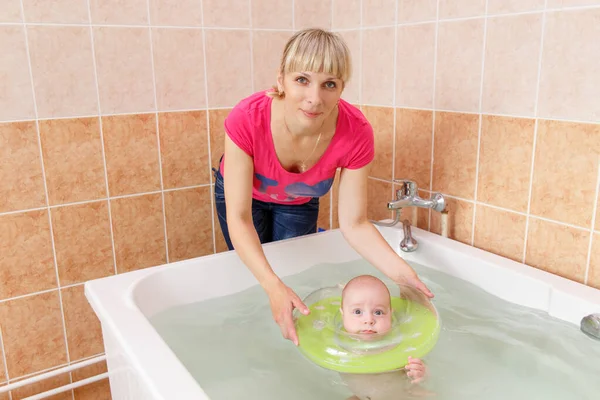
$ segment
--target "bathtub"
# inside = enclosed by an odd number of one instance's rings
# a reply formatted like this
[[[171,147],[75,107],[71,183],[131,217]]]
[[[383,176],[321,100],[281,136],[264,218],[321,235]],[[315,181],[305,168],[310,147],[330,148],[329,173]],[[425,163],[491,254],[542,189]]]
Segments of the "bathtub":
[[[113,400],[132,399],[159,400],[187,400],[210,399],[154,329],[147,318],[171,307],[235,293],[257,284],[254,278],[234,252],[226,252],[155,267],[87,282],[85,286],[85,294],[101,323]],[[401,227],[377,227],[385,238],[402,257],[434,269],[440,269],[449,274],[477,285],[486,291],[507,301],[533,308],[547,311],[550,315],[578,326],[583,316],[600,312],[600,291],[592,288],[417,228],[413,228],[413,235],[419,243],[418,251],[405,254],[398,249],[403,235]],[[265,245],[265,252],[279,277],[297,274],[316,264],[345,262],[358,259],[359,255],[347,244],[339,230],[333,230]]]

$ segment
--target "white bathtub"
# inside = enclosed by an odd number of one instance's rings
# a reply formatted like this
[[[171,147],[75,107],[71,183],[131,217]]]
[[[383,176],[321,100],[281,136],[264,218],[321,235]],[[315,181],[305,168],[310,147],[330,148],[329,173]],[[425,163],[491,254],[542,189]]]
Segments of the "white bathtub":
[[[153,328],[147,318],[170,307],[199,301],[209,298],[238,292],[256,284],[254,278],[233,251],[137,271],[92,281],[85,283],[85,294],[101,322],[113,400],[131,399],[158,400],[196,400],[209,398]],[[577,325],[585,315],[600,312],[600,291],[428,232],[413,227],[413,235],[419,242],[418,251],[404,254],[397,248],[403,234],[400,227],[379,227],[385,238],[404,258],[432,268],[438,269],[479,286],[490,293],[513,303],[547,311],[550,315]],[[339,229],[304,237],[265,245],[265,251],[277,274],[283,276],[295,274],[319,263],[337,263],[355,260],[360,257],[344,240]]]

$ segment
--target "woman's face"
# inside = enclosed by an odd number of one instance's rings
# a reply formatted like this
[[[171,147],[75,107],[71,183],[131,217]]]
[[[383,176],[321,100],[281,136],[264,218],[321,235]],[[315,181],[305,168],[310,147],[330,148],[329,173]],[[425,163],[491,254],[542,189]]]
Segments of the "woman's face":
[[[334,110],[341,96],[343,88],[343,81],[333,75],[325,73],[307,72],[291,72],[280,76],[278,80],[280,87],[286,93],[284,98],[286,113],[288,117],[295,117],[297,124],[308,129],[321,127]]]

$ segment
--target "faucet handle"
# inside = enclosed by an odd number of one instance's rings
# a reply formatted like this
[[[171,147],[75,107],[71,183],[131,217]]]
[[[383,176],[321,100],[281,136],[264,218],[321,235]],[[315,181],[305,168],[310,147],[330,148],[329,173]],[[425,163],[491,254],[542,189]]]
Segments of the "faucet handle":
[[[400,183],[402,184],[402,188],[401,190],[403,195],[413,197],[417,195],[417,193],[418,187],[416,182],[412,180],[406,179],[394,179],[395,184],[396,183]]]

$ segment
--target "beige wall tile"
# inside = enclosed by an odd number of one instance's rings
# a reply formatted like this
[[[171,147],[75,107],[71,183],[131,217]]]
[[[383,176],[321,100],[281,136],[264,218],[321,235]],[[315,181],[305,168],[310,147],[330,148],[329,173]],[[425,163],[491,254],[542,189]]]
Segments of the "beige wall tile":
[[[583,283],[586,267],[590,233],[585,231],[530,217],[529,224],[525,264],[532,266],[575,281]]]
[[[544,6],[545,0],[488,0],[488,14],[499,14],[521,12],[533,11],[538,10],[543,10]]]
[[[596,208],[597,208],[596,214],[595,225],[594,229],[599,230],[600,230],[600,194],[599,192],[598,196]],[[600,171],[599,172],[600,174]]]
[[[381,106],[392,106],[394,101],[394,47],[395,33],[394,28],[376,28],[362,31],[362,87],[361,100],[362,104],[376,105]]]
[[[105,198],[107,196],[104,165],[99,119],[95,118],[46,120],[40,121],[39,126],[49,199],[51,205]]]
[[[83,0],[55,0],[50,2],[46,0],[22,0],[25,16],[25,21],[29,23],[35,22],[42,23],[89,23],[87,1]]]
[[[208,82],[208,107],[232,107],[245,97],[252,93],[252,80],[251,71],[248,67],[252,61],[250,50],[250,31],[240,30],[205,30],[206,38],[207,74]]]
[[[250,28],[250,0],[203,0],[204,26],[211,27],[240,28]]]
[[[17,377],[66,363],[67,358],[62,319],[58,291],[30,296],[8,301],[0,304],[0,323],[3,329],[2,331],[9,376]]]
[[[342,31],[338,34],[343,38],[347,45],[351,54],[352,70],[352,74],[348,82],[346,82],[342,94],[342,98],[348,102],[357,104],[360,103],[360,83],[362,72],[360,63],[361,51],[361,33],[357,30],[352,31]]]
[[[480,151],[478,190],[477,199],[481,202],[522,212],[527,212],[529,193],[535,121],[531,119],[524,119],[483,115],[482,120]]]
[[[64,312],[68,346],[70,358],[76,360],[96,355],[104,352],[101,327],[100,323],[84,294],[84,286],[80,285],[64,289],[61,289]]]
[[[152,29],[157,102],[158,109],[162,111],[175,110],[197,109],[206,107],[206,98],[204,68],[203,39],[201,29],[186,29],[154,28]]]
[[[19,0],[3,0],[3,6],[0,10],[0,22],[22,22],[21,11],[21,6]]]
[[[485,15],[486,0],[439,0],[439,19],[472,17]]]
[[[598,154],[600,154],[600,124],[585,124],[556,121],[540,120],[538,124],[538,128],[531,200],[531,214],[583,227],[589,229],[591,224],[598,172]]]
[[[333,0],[332,11],[332,29],[355,29],[361,26],[360,16],[361,10],[361,0]]]
[[[140,196],[111,200],[111,207],[114,239],[118,273],[122,273],[166,263],[164,228],[164,223],[161,194],[151,194]]]
[[[91,15],[93,24],[107,24],[130,25],[148,25],[148,0],[89,0]]]
[[[394,108],[386,107],[375,107],[367,106],[363,108],[363,113],[372,126],[374,131],[375,141],[375,157],[370,168],[370,176],[392,181],[393,165],[393,146],[392,146],[394,134]]]
[[[39,118],[74,116],[87,116],[97,114],[98,110],[96,86],[94,74],[90,34],[90,27],[29,26],[28,30],[31,61],[38,113]],[[55,67],[60,64],[60,68]]]
[[[332,204],[332,229],[338,229],[339,227],[338,205],[339,195],[340,170],[338,169],[335,176],[331,191],[333,197]],[[388,218],[386,215],[382,218]],[[390,214],[389,214],[391,219],[391,212]],[[368,189],[369,191],[369,186]],[[377,200],[372,200],[375,201]]]
[[[69,384],[70,380],[68,372],[32,384],[26,385],[15,390],[11,391],[13,400],[23,399],[53,389]],[[49,400],[72,400],[72,391],[68,391],[46,398]]]
[[[592,245],[592,250],[590,262],[590,267],[588,279],[588,285],[600,289],[600,233],[594,233]]]
[[[109,379],[104,379],[104,380],[90,384],[74,389],[74,400],[111,400]],[[74,382],[81,380],[107,372],[106,362],[101,362],[73,371],[72,376]]]
[[[387,209],[387,204],[393,199],[392,192],[392,183],[372,179],[368,179],[368,210],[367,215],[369,219],[377,221],[385,219],[393,219],[392,212]]]
[[[547,5],[548,8],[575,7],[578,6],[584,6],[595,5],[600,4],[600,0],[548,0]]]
[[[57,284],[47,211],[43,210],[0,216],[0,263],[0,274],[1,278],[0,291],[0,300],[54,288]]]
[[[475,225],[474,246],[481,249],[509,258],[518,262],[522,262],[525,242],[525,236],[526,216],[497,209],[478,204],[475,215],[476,220]]]
[[[410,179],[416,181],[418,187],[428,190],[430,188],[431,176],[431,163],[433,119],[433,112],[425,110],[396,109],[396,119],[395,170],[394,179]]]
[[[149,0],[150,14],[151,25],[157,26],[202,26],[202,2],[195,0],[180,0],[176,1],[166,0]]]
[[[159,113],[159,131],[164,189],[190,186],[209,183],[207,122],[206,111],[193,111],[178,113]]]
[[[42,166],[37,135],[36,127],[34,122],[0,123],[0,173],[0,212],[5,212],[45,206],[44,182],[42,172]]]
[[[397,23],[408,23],[426,21],[432,21],[436,20],[437,14],[437,0],[397,0],[398,4],[398,10]]]
[[[476,172],[476,162],[478,139],[479,115],[437,112],[435,123],[434,146],[433,181],[433,190],[459,197],[466,199],[473,199],[474,195]]]
[[[307,28],[314,28],[331,29],[332,0],[304,0],[300,1],[294,1],[294,26],[296,31]]]
[[[285,32],[281,31],[254,31],[252,36],[253,46],[253,70],[254,74],[253,78],[255,91],[258,91],[270,89],[276,82],[281,60],[283,49],[293,33],[290,31]]]
[[[593,121],[600,121],[600,98],[597,94],[597,89],[600,85],[600,74],[598,74],[598,54],[600,54],[600,41],[596,39],[600,36],[600,9],[547,13],[539,95],[539,103],[538,116]]]
[[[445,197],[446,203],[446,209],[448,212],[448,237],[466,244],[471,245],[472,232],[473,226],[473,203],[468,202],[452,198]],[[437,234],[441,234],[441,213],[435,212],[431,212],[431,222],[430,231]]]
[[[331,190],[326,195],[320,198],[319,209],[319,213],[317,226],[317,230],[320,228],[327,230],[331,229],[330,217],[331,215],[331,204],[330,206]]]
[[[251,0],[252,28],[280,29],[292,29],[293,25],[293,3],[288,0]]]
[[[484,76],[482,107],[482,112],[516,115],[534,116],[541,37],[542,14],[531,14],[506,17],[488,18],[487,30],[486,57]]]
[[[362,27],[373,26],[393,25],[396,21],[396,0],[362,0]]]
[[[211,168],[219,168],[219,161],[224,152],[224,142],[225,136],[224,125],[224,121],[228,114],[230,113],[231,109],[217,109],[213,110],[208,110],[209,116],[210,147],[211,149]]]
[[[160,178],[157,143],[156,126],[156,118],[154,114],[131,115],[102,117],[109,190],[111,196],[148,192],[160,189]]]
[[[170,191],[165,193],[165,207],[167,226],[167,233],[169,253],[169,261],[172,262],[212,254],[213,250],[212,220],[210,190],[209,185],[198,188]]]
[[[396,105],[420,108],[433,108],[435,37],[435,23],[404,26],[398,26],[397,31],[396,83]]]
[[[474,112],[479,110],[481,79],[481,65],[482,61],[484,28],[483,19],[468,20],[445,22],[439,24],[438,33],[438,38],[436,76],[436,88],[435,107],[439,109],[466,112]]]
[[[3,61],[0,65],[0,90],[2,94],[0,97],[0,121],[29,119],[34,117],[34,110],[33,93],[29,70],[29,65],[27,54],[24,28],[21,26],[9,26],[0,26],[0,53]]]
[[[114,262],[110,228],[108,204],[106,201],[97,202],[56,208],[52,210],[52,221],[60,283],[64,286],[99,278],[114,274]]]
[[[150,111],[155,109],[152,69],[149,32],[147,28],[130,28],[94,27],[93,29],[101,110],[103,114],[128,113]]]

